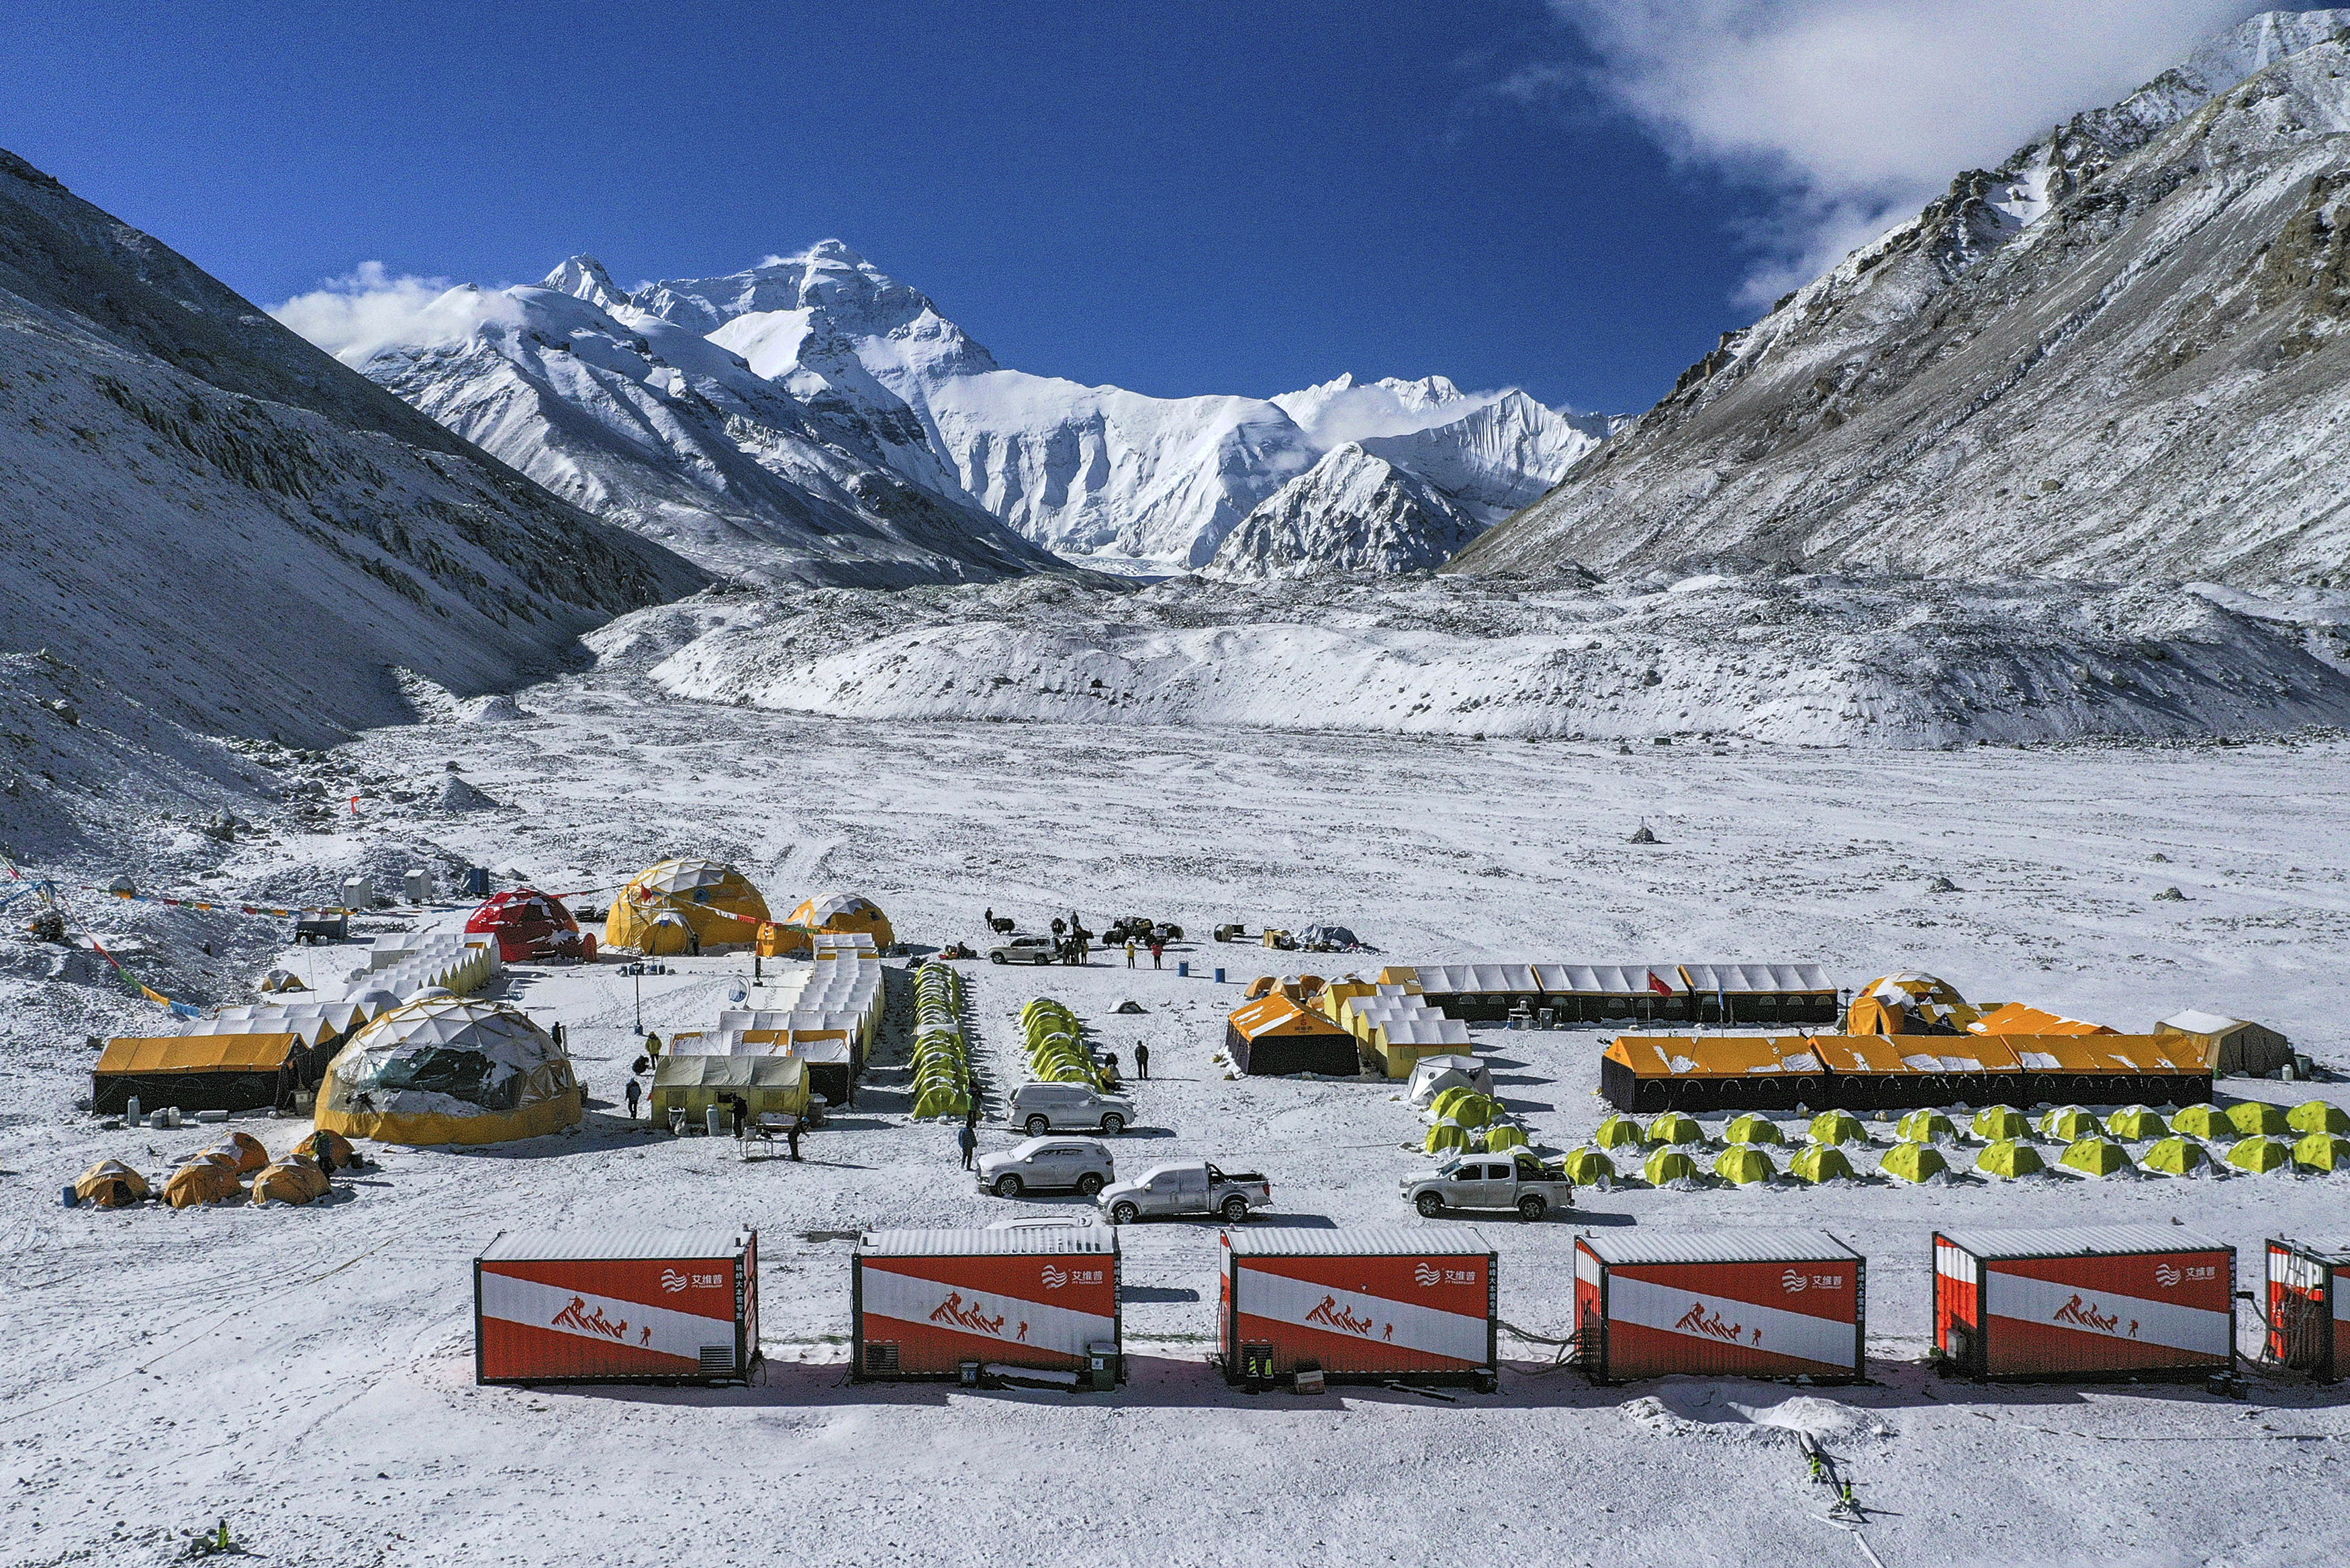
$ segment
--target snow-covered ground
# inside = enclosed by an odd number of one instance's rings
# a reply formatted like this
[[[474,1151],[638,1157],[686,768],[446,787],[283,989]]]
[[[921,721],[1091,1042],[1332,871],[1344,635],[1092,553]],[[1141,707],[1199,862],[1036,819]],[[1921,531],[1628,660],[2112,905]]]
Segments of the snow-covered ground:
[[[1790,1434],[1811,1430],[1850,1467],[1885,1563],[2311,1563],[2338,1536],[2350,1435],[2338,1391],[2259,1376],[2243,1403],[2166,1386],[1981,1389],[1926,1375],[1928,1231],[1938,1223],[2179,1220],[2233,1242],[2249,1288],[2264,1235],[2343,1233],[2350,1177],[1589,1192],[1569,1220],[1482,1225],[1500,1250],[1503,1315],[1536,1333],[1566,1329],[1575,1230],[1595,1225],[1825,1226],[1868,1254],[1872,1384],[1837,1391],[1691,1379],[1599,1390],[1512,1342],[1501,1393],[1444,1403],[1382,1389],[1244,1397],[1202,1365],[1215,1287],[1212,1227],[1157,1223],[1124,1234],[1130,1386],[1108,1396],[847,1386],[847,1237],[865,1226],[969,1224],[1048,1207],[979,1196],[957,1171],[951,1130],[906,1122],[901,1038],[805,1164],[737,1162],[731,1143],[641,1135],[612,1108],[634,1053],[632,985],[610,967],[514,971],[505,994],[569,1033],[594,1107],[576,1134],[471,1151],[391,1148],[317,1208],[109,1213],[57,1207],[59,1186],[109,1155],[157,1173],[206,1135],[104,1130],[77,1112],[94,1035],[161,1025],[157,1011],[99,986],[95,961],[0,937],[0,1273],[15,1360],[0,1405],[0,1560],[159,1563],[218,1518],[273,1563],[1551,1563],[1864,1562],[1824,1512]],[[980,937],[979,913],[1145,912],[1184,924],[1345,922],[1391,960],[1817,960],[1848,987],[1891,970],[1930,969],[1978,999],[2019,999],[2130,1027],[2187,1006],[2262,1018],[2340,1068],[2350,906],[2343,854],[2350,746],[2340,741],[1925,753],[1515,741],[1186,727],[824,717],[681,702],[628,666],[368,735],[334,756],[273,759],[361,813],[272,818],[236,846],[127,817],[110,854],[42,868],[86,883],[133,862],[143,885],[312,901],[346,871],[480,861],[556,888],[602,886],[668,852],[733,858],[779,907],[826,887],[871,893],[915,944]],[[1394,1193],[1419,1124],[1383,1084],[1226,1079],[1212,1057],[1239,985],[1274,954],[1194,940],[1159,971],[970,968],[983,1064],[1009,1081],[1016,1008],[1039,992],[1065,997],[1123,1054],[1147,1038],[1156,1069],[1119,1164],[1197,1153],[1265,1170],[1283,1221],[1412,1221]],[[469,1259],[503,1228],[740,1221],[761,1228],[766,1381],[741,1390],[478,1389],[472,1386]],[[282,952],[276,923],[82,896],[89,919],[160,989],[224,1002]],[[1595,1126],[1597,1033],[1477,1030],[1502,1088],[1544,1144],[1570,1147]],[[645,1021],[664,1031],[709,1022],[748,962],[712,955],[644,982]],[[2230,1082],[2234,1096],[2350,1100],[2350,1085]],[[447,762],[494,804],[444,806]],[[279,1152],[306,1125],[239,1117]],[[294,961],[326,983],[349,961],[329,949]],[[462,920],[456,907],[374,920]]]

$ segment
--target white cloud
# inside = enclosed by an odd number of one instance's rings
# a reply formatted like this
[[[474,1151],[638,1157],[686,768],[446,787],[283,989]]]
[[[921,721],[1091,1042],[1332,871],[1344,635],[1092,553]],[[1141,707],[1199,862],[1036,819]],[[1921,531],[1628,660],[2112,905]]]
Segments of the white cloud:
[[[1749,289],[1765,298],[1918,210],[1960,170],[1991,164],[2072,112],[2122,98],[2252,8],[2237,0],[1548,0],[1553,11],[1580,32],[1599,59],[1589,84],[1643,120],[1675,155],[1770,189],[1780,199],[1778,219],[1753,238],[1766,257]]]
[[[520,322],[521,307],[504,294],[467,286],[452,287],[448,279],[390,275],[380,262],[368,261],[317,290],[295,296],[270,309],[270,314],[296,333],[355,369],[386,348],[444,347],[461,343],[484,321]]]

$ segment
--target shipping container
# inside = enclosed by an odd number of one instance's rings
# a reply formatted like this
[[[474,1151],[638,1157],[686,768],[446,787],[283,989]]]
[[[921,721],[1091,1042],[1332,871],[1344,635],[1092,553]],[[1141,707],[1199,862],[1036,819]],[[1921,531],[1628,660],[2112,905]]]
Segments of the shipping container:
[[[2120,1225],[2048,1229],[2003,1229],[1935,1233],[1933,1240],[1934,1342],[1950,1369],[1981,1378],[2078,1380],[2126,1376],[2179,1376],[2232,1373],[2235,1360],[2233,1248],[2175,1225]]]
[[[2350,1241],[2314,1243],[2278,1237],[2267,1242],[2267,1357],[2275,1364],[2304,1372],[2322,1382],[2342,1380],[2350,1356]]]
[[[1062,1227],[877,1231],[861,1236],[852,1254],[852,1376],[858,1380],[959,1377],[965,1363],[1086,1375],[1098,1348],[1107,1345],[1114,1380],[1123,1381],[1118,1231],[1099,1224]]]
[[[1865,1376],[1866,1260],[1825,1231],[1755,1230],[1687,1231],[1636,1230],[1578,1235],[1575,1249],[1575,1331],[1580,1363],[1592,1381],[1602,1384],[1674,1375],[1808,1377],[1819,1383],[1857,1381]]]
[[[1481,1233],[1468,1228],[1387,1226],[1334,1230],[1259,1229],[1224,1231],[1219,1313],[1219,1360],[1229,1382],[1257,1386],[1318,1369],[1327,1381],[1459,1383],[1492,1388],[1497,1381],[1496,1253]]]
[[[744,1383],[760,1359],[755,1230],[643,1230],[573,1232],[505,1232],[495,1239],[474,1261],[477,1383]]]

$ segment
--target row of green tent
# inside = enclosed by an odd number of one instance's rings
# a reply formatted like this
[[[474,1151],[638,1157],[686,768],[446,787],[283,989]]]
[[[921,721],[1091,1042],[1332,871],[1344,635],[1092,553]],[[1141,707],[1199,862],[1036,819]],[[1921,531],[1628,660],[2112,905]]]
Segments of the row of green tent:
[[[2350,1135],[2350,1113],[2326,1101],[2311,1101],[2289,1110],[2269,1103],[2247,1101],[2224,1109],[2208,1103],[2188,1106],[2168,1119],[2145,1105],[2126,1106],[2101,1118],[2080,1106],[2057,1106],[2043,1114],[2036,1125],[2012,1106],[1997,1105],[1974,1112],[1969,1127],[1974,1137],[1991,1146],[2038,1137],[2067,1146],[2103,1136],[2132,1144],[2165,1140],[2176,1135],[2212,1141],[2298,1135],[2302,1137]],[[1596,1129],[1592,1142],[1604,1150],[1646,1146],[1689,1147],[1707,1142],[1702,1127],[1690,1116],[1669,1111],[1644,1127],[1629,1116],[1612,1114]],[[1865,1125],[1848,1111],[1828,1110],[1812,1117],[1804,1136],[1814,1146],[1866,1145],[1870,1139]],[[1928,1145],[1957,1141],[1961,1135],[1952,1119],[1940,1109],[1919,1109],[1902,1117],[1896,1129],[1900,1143]],[[1727,1146],[1783,1146],[1790,1141],[1781,1126],[1767,1116],[1750,1113],[1731,1119],[1721,1139]]]
[[[2068,1146],[2056,1162],[2085,1176],[2106,1177],[2135,1169],[2156,1175],[2188,1176],[2223,1166],[2249,1174],[2295,1172],[2315,1174],[2350,1168],[2350,1137],[2329,1132],[2306,1133],[2295,1143],[2261,1135],[2237,1140],[2220,1160],[2198,1139],[2176,1136],[2159,1140],[2136,1163],[2123,1145],[2099,1135],[2085,1136]],[[1916,1184],[1952,1169],[1948,1158],[1931,1143],[1903,1141],[1886,1151],[1878,1168],[1889,1178]],[[1975,1158],[1976,1170],[2006,1180],[2040,1173],[2049,1168],[2039,1149],[2030,1143],[2006,1138],[1990,1143]],[[1736,1185],[1768,1182],[1781,1174],[1767,1152],[1753,1143],[1731,1143],[1712,1161],[1712,1175]],[[1806,1183],[1854,1179],[1856,1173],[1846,1155],[1835,1144],[1814,1143],[1795,1152],[1787,1173]],[[1653,1147],[1642,1164],[1642,1176],[1652,1187],[1700,1178],[1699,1161],[1682,1147],[1667,1144]],[[1587,1146],[1570,1152],[1562,1162],[1567,1179],[1581,1184],[1613,1183],[1618,1173],[1604,1149]]]
[[[1055,999],[1039,997],[1025,1004],[1021,1014],[1029,1072],[1035,1081],[1045,1083],[1080,1083],[1097,1089],[1105,1086],[1104,1076],[1083,1041],[1083,1025],[1072,1010]]]
[[[916,969],[914,979],[916,1017],[912,1061],[915,1119],[949,1119],[967,1116],[972,1107],[974,1086],[962,1025],[966,997],[962,975],[942,962],[928,962]]]

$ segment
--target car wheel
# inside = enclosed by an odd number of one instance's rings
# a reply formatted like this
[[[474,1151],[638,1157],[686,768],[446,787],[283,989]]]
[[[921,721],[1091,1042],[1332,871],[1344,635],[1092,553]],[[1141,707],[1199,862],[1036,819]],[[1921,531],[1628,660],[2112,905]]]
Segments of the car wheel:
[[[1529,1194],[1520,1199],[1517,1208],[1522,1220],[1530,1222],[1539,1221],[1544,1218],[1548,1206],[1544,1198],[1538,1194]]]
[[[1050,1130],[1049,1119],[1042,1115],[1033,1115],[1026,1119],[1025,1127],[1030,1137],[1038,1137],[1045,1136]]]
[[[997,965],[1004,965],[1009,962],[1006,957],[1002,951],[993,951],[990,956],[992,962]]]
[[[1097,1196],[1105,1185],[1105,1179],[1098,1173],[1087,1172],[1077,1178],[1075,1189],[1081,1195],[1089,1199]]]
[[[1125,1124],[1123,1117],[1116,1114],[1107,1114],[1101,1120],[1101,1129],[1106,1136],[1117,1137],[1122,1134]]]
[[[1121,1226],[1134,1223],[1139,1217],[1139,1209],[1131,1202],[1123,1201],[1114,1204],[1109,1213],[1112,1224]]]
[[[1424,1218],[1436,1218],[1441,1215],[1444,1207],[1441,1199],[1434,1192],[1424,1192],[1414,1200],[1418,1211]]]
[[[1245,1222],[1249,1216],[1249,1209],[1244,1198],[1232,1197],[1223,1203],[1222,1210],[1224,1220],[1228,1225],[1238,1226]]]
[[[997,1179],[993,1187],[993,1190],[995,1196],[1005,1199],[1016,1199],[1021,1195],[1024,1184],[1021,1178],[1016,1175],[1007,1174]]]

